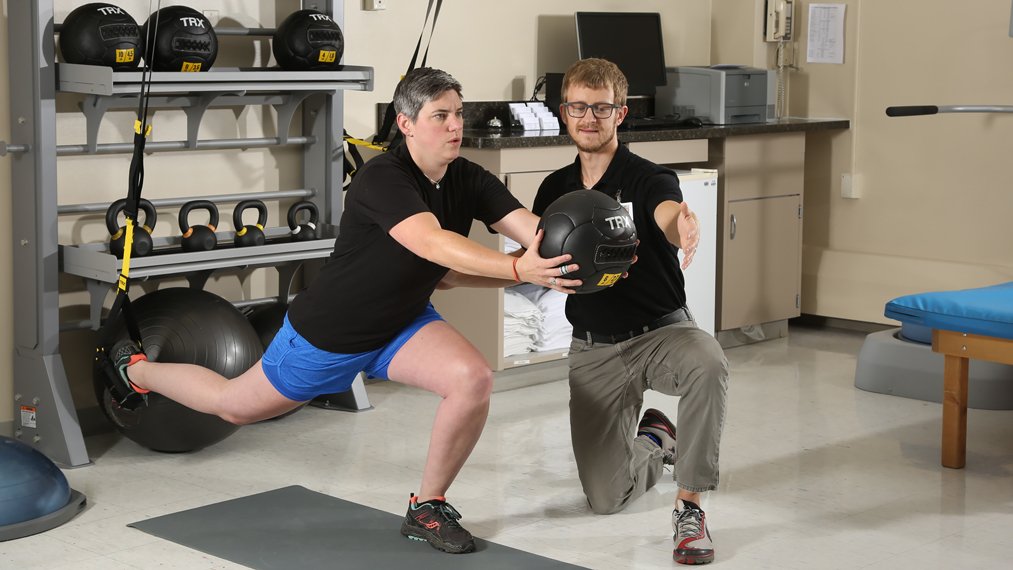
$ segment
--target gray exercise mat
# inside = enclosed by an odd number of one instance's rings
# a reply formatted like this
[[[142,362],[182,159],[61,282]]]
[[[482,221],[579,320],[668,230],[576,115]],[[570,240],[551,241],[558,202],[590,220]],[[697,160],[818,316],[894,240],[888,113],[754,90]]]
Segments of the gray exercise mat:
[[[460,555],[443,553],[422,542],[406,539],[399,531],[403,517],[312,491],[300,486],[290,486],[275,490],[192,509],[133,523],[128,525],[150,534],[217,557],[258,570],[280,569],[401,568],[444,570],[448,567],[468,569],[537,569],[558,570],[583,568],[476,538],[476,552]]]

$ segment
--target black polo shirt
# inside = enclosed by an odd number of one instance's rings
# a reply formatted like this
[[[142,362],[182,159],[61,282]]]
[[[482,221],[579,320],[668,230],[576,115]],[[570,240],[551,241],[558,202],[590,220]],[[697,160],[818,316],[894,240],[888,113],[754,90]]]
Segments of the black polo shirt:
[[[668,200],[679,202],[683,200],[676,173],[670,169],[662,167],[632,153],[624,145],[620,145],[606,172],[592,190],[602,192],[623,203],[632,203],[632,214],[640,243],[637,250],[638,261],[630,267],[628,278],[619,280],[614,286],[592,294],[575,294],[567,298],[566,317],[574,326],[597,333],[611,334],[635,330],[686,305],[685,283],[677,253],[678,249],[669,242],[654,220],[654,211],[661,202]],[[540,186],[531,211],[540,216],[554,200],[571,191],[583,189],[579,154],[574,163],[549,175]]]
[[[400,146],[369,161],[355,176],[347,192],[334,251],[308,289],[295,298],[290,307],[289,318],[295,330],[316,347],[336,353],[356,353],[376,349],[386,344],[425,309],[435,288],[449,269],[417,256],[390,236],[389,231],[400,222],[418,213],[431,212],[443,228],[467,237],[475,219],[490,225],[522,206],[497,177],[463,158],[455,159],[438,185],[431,184],[412,159],[405,144]]]

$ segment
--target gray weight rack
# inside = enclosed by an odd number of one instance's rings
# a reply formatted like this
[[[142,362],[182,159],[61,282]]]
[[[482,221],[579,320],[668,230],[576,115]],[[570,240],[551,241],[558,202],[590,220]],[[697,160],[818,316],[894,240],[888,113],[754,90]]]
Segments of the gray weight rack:
[[[103,244],[58,244],[57,156],[130,152],[130,144],[98,144],[98,127],[106,111],[135,108],[141,81],[141,71],[115,72],[109,68],[56,63],[53,0],[20,0],[8,3],[11,131],[11,142],[0,141],[0,156],[9,154],[12,166],[13,244],[14,398],[15,438],[36,447],[60,466],[72,467],[90,464],[67,379],[59,343],[59,276],[61,272],[83,277],[91,296],[90,325],[96,329],[100,323],[101,309],[119,273],[120,263]],[[373,68],[347,65],[336,71],[306,72],[254,69],[214,69],[201,73],[152,72],[151,109],[180,108],[187,114],[188,135],[185,141],[151,141],[146,147],[149,152],[260,147],[297,144],[303,146],[303,195],[315,202],[320,212],[324,239],[307,242],[273,243],[254,249],[227,248],[201,253],[168,253],[132,260],[131,277],[142,279],[184,275],[193,287],[201,287],[212,272],[247,267],[276,266],[279,271],[279,298],[287,299],[292,277],[301,262],[326,258],[331,252],[342,207],[343,153],[343,90],[369,91],[373,86]],[[279,137],[262,139],[197,140],[200,119],[209,107],[271,104],[278,113]],[[85,94],[82,111],[86,115],[88,139],[84,145],[58,145],[56,134],[56,99],[59,92]],[[304,1],[301,5],[327,12],[343,28],[343,1]],[[355,410],[369,407],[360,376],[353,388],[349,405]],[[301,110],[302,136],[288,137],[288,126]],[[173,238],[156,239],[156,248],[174,246]],[[270,35],[269,29],[241,31],[248,35]],[[284,197],[292,192],[264,192],[265,197]],[[231,240],[232,232],[219,232],[219,240]],[[276,237],[276,228],[267,237]]]

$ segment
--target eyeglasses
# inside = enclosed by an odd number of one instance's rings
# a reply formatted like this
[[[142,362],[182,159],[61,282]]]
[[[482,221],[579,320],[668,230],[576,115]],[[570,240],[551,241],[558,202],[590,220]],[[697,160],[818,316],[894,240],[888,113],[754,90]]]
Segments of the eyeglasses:
[[[612,116],[614,109],[619,109],[621,105],[609,103],[601,103],[589,104],[581,102],[567,102],[562,104],[566,107],[568,116],[575,118],[583,118],[590,107],[595,118],[602,119],[606,119]]]

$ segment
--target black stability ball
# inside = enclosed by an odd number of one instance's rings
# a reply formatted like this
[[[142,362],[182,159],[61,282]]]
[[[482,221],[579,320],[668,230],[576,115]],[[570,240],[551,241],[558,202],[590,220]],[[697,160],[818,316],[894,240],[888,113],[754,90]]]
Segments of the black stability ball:
[[[90,3],[79,7],[70,12],[64,20],[58,40],[59,47],[64,61],[68,63],[94,65],[111,67],[116,70],[127,70],[136,68],[143,55],[143,42],[141,38],[140,29],[135,20],[124,10],[111,4],[103,3]]]
[[[576,263],[581,267],[575,272],[567,274],[564,278],[581,279],[584,283],[574,290],[578,293],[594,293],[614,285],[629,268],[635,256],[637,235],[632,218],[625,208],[608,195],[596,190],[577,190],[561,196],[547,207],[537,227],[546,230],[538,252],[544,259],[569,253],[573,257],[569,263]]]
[[[188,288],[168,288],[143,295],[131,304],[141,332],[145,352],[151,361],[197,364],[215,371],[227,378],[235,378],[257,363],[263,352],[259,337],[243,314],[229,302],[209,292]],[[101,408],[123,434],[134,441],[153,450],[165,452],[181,452],[197,450],[221,441],[239,428],[215,416],[195,411],[155,393],[148,394],[148,403],[131,411],[120,407],[111,400],[100,371],[96,370],[94,384]],[[101,343],[109,350],[116,342],[129,337],[124,321],[121,317],[118,322],[108,325]]]
[[[306,9],[294,12],[286,18],[277,29],[273,37],[272,48],[275,58],[281,67],[288,70],[330,70],[338,68],[343,54],[344,40],[340,27],[327,15],[316,10]]]
[[[281,327],[288,309],[287,305],[276,302],[255,307],[247,317],[257,334],[265,350],[270,344]]]
[[[213,64],[218,54],[218,39],[211,23],[201,12],[190,7],[174,5],[163,8],[149,16],[142,29],[141,36],[148,39],[145,53],[153,70],[157,71],[196,72],[207,71]],[[155,33],[148,35],[149,29]],[[157,33],[154,29],[157,20]]]

